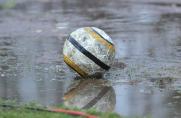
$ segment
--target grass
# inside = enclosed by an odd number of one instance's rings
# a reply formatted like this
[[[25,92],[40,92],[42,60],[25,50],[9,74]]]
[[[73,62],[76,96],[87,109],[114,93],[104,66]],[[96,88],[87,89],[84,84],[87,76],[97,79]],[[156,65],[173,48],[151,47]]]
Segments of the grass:
[[[33,112],[29,110],[22,109],[10,110],[6,110],[0,109],[0,118],[76,118],[74,117],[69,115],[57,113],[41,112],[35,111]]]
[[[16,5],[16,4],[15,0],[6,0],[5,2],[0,4],[0,9],[11,9],[15,7]]]
[[[56,113],[44,111],[40,111],[27,109],[27,108],[40,109],[46,109],[46,107],[44,107],[36,103],[32,103],[19,105],[14,101],[6,101],[0,100],[0,118],[84,118],[82,117],[74,116],[62,113]],[[60,108],[72,110],[84,112],[88,114],[97,116],[99,118],[121,118],[118,114],[110,112],[99,112],[93,109],[85,110],[80,109],[76,108],[69,108],[61,105],[61,106],[58,107]],[[7,107],[6,108],[2,107],[3,104],[13,106],[19,106],[15,108]]]

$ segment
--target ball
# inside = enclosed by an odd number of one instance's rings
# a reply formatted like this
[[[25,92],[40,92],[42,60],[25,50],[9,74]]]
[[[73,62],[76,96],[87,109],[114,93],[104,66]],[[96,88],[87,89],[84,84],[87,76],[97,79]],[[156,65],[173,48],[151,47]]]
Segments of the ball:
[[[115,57],[115,47],[113,42],[111,38],[102,30],[98,28],[94,27],[84,27],[76,30],[69,35],[64,44],[63,50],[64,62],[72,69],[80,75],[80,76],[85,77],[93,75],[97,73],[99,73],[103,74],[110,69],[111,65],[112,64]]]

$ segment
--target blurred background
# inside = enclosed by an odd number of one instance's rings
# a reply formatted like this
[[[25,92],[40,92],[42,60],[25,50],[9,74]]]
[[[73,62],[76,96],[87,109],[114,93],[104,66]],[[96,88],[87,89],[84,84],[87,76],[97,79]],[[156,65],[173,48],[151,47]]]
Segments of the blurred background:
[[[68,34],[78,28],[88,26],[94,26],[102,29],[109,34],[115,43],[116,49],[116,56],[115,63],[110,71],[106,73],[104,78],[106,85],[111,87],[111,92],[115,95],[105,94],[102,95],[103,99],[97,100],[92,106],[100,109],[102,103],[109,103],[102,106],[111,106],[111,110],[115,111],[121,115],[130,117],[135,116],[141,117],[148,116],[155,118],[181,118],[181,111],[180,113],[181,106],[181,0],[89,0],[0,0],[0,98],[16,100],[19,102],[27,102],[34,101],[46,105],[54,105],[64,103],[64,95],[71,87],[73,83],[77,85],[78,81],[73,79],[75,76],[63,62],[62,53],[63,44]],[[96,88],[105,88],[100,84],[93,84],[95,89],[86,86],[87,82],[82,82],[86,84],[81,84],[81,88],[86,88],[86,91],[75,90],[72,94],[72,100],[86,97],[90,102],[95,96],[91,94],[98,95]],[[123,69],[123,63],[127,66]],[[88,89],[91,89],[90,95]],[[87,94],[80,94],[85,92]],[[86,104],[82,102],[83,106]]]

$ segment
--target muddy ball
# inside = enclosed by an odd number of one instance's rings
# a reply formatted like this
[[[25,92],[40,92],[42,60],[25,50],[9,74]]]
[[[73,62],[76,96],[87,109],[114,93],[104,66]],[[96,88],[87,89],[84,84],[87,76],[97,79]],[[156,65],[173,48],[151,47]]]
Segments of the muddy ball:
[[[85,77],[97,74],[97,73],[102,74],[110,69],[111,65],[112,64],[115,57],[115,47],[113,42],[111,38],[102,30],[95,27],[83,27],[85,28],[80,28],[71,33],[66,40],[64,44],[63,53],[64,58],[64,62],[72,69],[77,72],[80,76]]]

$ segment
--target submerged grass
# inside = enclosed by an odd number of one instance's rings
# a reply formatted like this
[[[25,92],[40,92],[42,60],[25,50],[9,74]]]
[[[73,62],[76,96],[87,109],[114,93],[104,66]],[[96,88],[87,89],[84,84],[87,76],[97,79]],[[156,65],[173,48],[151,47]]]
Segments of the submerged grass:
[[[47,108],[35,103],[23,104],[19,105],[14,101],[6,101],[0,100],[0,118],[84,118],[79,116],[74,116],[62,113],[56,113],[45,111],[38,111],[35,109],[45,109]],[[93,109],[85,110],[80,109],[76,108],[69,108],[62,105],[58,107],[60,108],[72,110],[84,112],[88,114],[97,116],[99,118],[122,118],[118,114],[110,112],[99,112]],[[16,106],[14,107],[2,107],[3,105],[10,106]],[[32,108],[36,110],[34,110],[28,109],[26,108]]]

